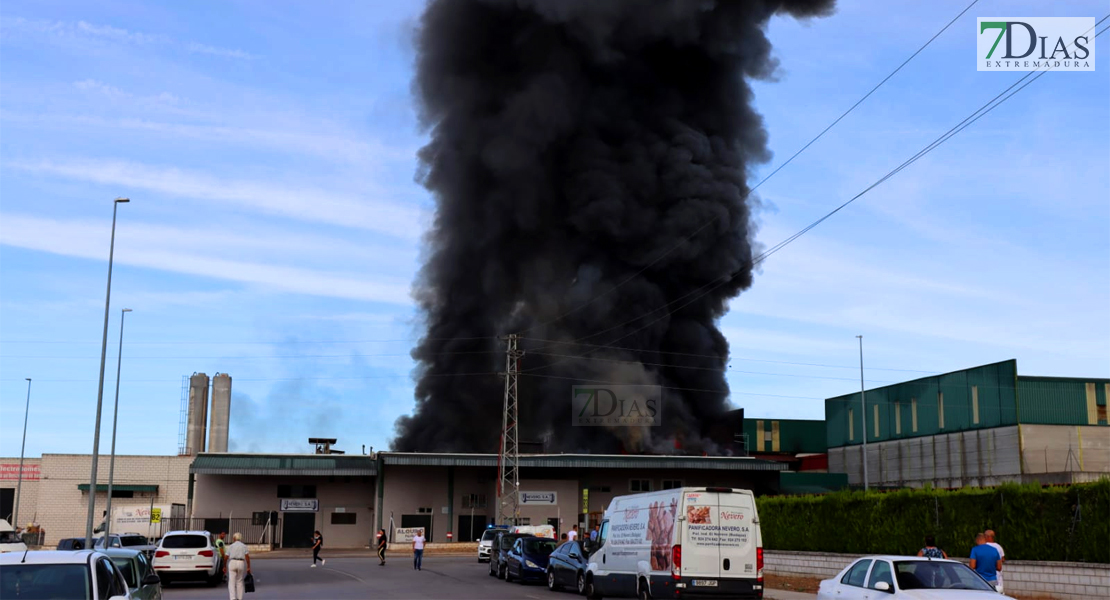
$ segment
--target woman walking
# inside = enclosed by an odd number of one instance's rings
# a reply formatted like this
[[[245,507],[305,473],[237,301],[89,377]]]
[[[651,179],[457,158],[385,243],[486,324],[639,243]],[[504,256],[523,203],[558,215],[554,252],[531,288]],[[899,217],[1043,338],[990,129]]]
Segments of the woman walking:
[[[319,560],[322,565],[326,564],[326,560],[320,558],[319,553],[322,547],[323,539],[320,531],[316,530],[312,539],[313,544],[312,548],[313,554],[313,562],[311,567],[316,568],[316,561]]]
[[[385,556],[387,545],[387,537],[384,529],[380,529],[377,538],[377,554],[380,561],[380,565],[385,565]]]

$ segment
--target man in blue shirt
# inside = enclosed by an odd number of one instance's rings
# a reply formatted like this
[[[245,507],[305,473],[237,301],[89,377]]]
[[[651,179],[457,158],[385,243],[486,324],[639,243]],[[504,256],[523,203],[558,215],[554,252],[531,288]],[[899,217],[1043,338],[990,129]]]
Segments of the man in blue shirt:
[[[997,573],[1001,568],[1001,557],[997,550],[985,542],[987,537],[982,533],[978,533],[975,538],[976,546],[971,550],[970,557],[970,567],[974,570],[993,586],[997,586]]]

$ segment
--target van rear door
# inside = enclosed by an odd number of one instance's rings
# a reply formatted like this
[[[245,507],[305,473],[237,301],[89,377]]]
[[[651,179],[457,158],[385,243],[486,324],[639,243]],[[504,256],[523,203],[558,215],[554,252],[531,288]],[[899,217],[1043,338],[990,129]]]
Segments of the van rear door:
[[[749,578],[754,579],[758,577],[757,550],[759,543],[756,521],[756,513],[753,496],[748,492],[738,491],[732,492],[720,492],[718,496],[720,532],[720,576],[724,578]]]
[[[719,535],[720,513],[718,493],[706,491],[687,491],[684,496],[683,513],[679,516],[684,519],[681,529],[681,577],[693,579],[690,585],[697,586],[701,585],[714,586],[720,575],[720,558]]]

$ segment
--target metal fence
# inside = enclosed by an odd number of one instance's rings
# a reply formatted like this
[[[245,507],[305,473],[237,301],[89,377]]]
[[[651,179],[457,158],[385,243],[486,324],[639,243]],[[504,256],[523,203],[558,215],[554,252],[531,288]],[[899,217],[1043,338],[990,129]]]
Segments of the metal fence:
[[[268,524],[265,519],[258,520],[251,518],[186,518],[162,518],[159,538],[172,531],[188,530],[197,531],[204,530],[216,535],[222,532],[227,533],[227,543],[230,543],[232,534],[237,532],[242,534],[242,542],[251,545],[268,545],[272,548],[280,546],[281,538],[281,517],[274,517]]]

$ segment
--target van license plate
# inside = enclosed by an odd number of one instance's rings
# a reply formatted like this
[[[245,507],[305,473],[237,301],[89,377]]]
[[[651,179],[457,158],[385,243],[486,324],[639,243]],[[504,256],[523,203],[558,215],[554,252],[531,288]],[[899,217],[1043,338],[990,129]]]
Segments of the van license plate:
[[[691,584],[695,587],[717,587],[719,581],[713,580],[693,580]]]

